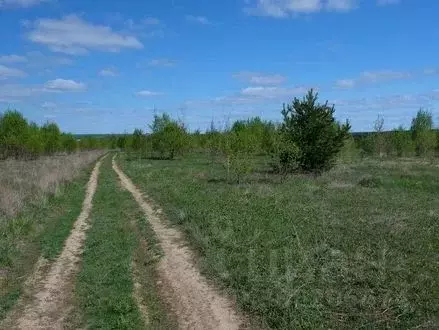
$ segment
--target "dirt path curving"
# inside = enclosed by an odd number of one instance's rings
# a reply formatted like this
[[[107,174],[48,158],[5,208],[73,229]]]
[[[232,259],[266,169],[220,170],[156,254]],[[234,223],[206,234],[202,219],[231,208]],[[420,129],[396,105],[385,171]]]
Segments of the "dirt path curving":
[[[113,157],[113,168],[118,175],[124,188],[131,192],[135,199],[142,208],[159,240],[164,255],[158,264],[158,274],[162,283],[163,291],[166,299],[176,314],[180,329],[225,329],[230,330],[244,327],[243,319],[235,310],[231,301],[209,285],[195,266],[193,255],[185,244],[181,233],[176,229],[166,225],[160,219],[149,203],[143,198],[142,194],[131,181],[119,168]]]
[[[86,194],[81,212],[75,223],[69,236],[66,240],[63,249],[61,253],[51,266],[46,276],[38,280],[35,285],[31,299],[23,308],[18,308],[13,311],[8,323],[10,324],[9,329],[64,329],[64,320],[69,314],[72,308],[72,303],[74,283],[74,277],[78,270],[78,263],[80,260],[83,249],[83,245],[88,227],[87,220],[91,210],[93,197],[97,187],[100,166],[103,158],[97,162],[90,177],[87,187]]]

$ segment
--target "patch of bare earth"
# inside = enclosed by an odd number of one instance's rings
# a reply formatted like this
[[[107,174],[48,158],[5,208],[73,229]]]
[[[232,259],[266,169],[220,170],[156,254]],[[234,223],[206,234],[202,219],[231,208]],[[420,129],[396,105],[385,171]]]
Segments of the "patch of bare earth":
[[[245,326],[243,317],[239,316],[234,307],[234,303],[211,286],[196,268],[193,254],[185,244],[181,233],[176,229],[164,223],[132,182],[119,168],[113,157],[113,168],[118,175],[124,187],[131,192],[135,199],[143,210],[158,239],[164,255],[159,262],[157,270],[161,283],[160,287],[165,298],[175,314],[180,329],[200,329],[204,330],[213,329],[239,329]]]
[[[101,161],[98,161],[94,168],[89,180],[85,197],[80,215],[77,219],[60,255],[52,264],[49,269],[46,276],[39,275],[33,281],[33,293],[29,300],[18,305],[24,305],[13,310],[5,322],[6,329],[61,329],[65,328],[64,321],[71,311],[73,304],[73,297],[74,279],[78,269],[78,262],[80,261],[83,250],[83,245],[88,227],[87,220],[91,210],[93,197],[97,187],[99,172]]]

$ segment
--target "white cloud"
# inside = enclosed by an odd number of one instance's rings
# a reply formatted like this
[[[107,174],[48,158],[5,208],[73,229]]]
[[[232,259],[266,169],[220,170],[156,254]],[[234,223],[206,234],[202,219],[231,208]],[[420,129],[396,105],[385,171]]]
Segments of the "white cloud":
[[[105,77],[114,77],[119,75],[119,73],[117,69],[115,68],[105,68],[100,71],[99,70],[99,75]]]
[[[150,97],[163,95],[163,93],[159,92],[152,91],[148,90],[143,90],[135,93],[137,94],[135,95],[142,97]]]
[[[204,25],[207,25],[212,24],[210,20],[203,16],[200,16],[186,15],[186,20],[190,22],[196,23]]]
[[[294,95],[306,93],[307,89],[303,87],[295,87],[291,88],[281,87],[272,87],[258,86],[256,87],[249,87],[245,88],[240,91],[240,95],[248,97],[253,97],[265,99],[274,99],[282,97],[290,97]]]
[[[282,18],[300,14],[309,14],[319,12],[324,10],[326,11],[347,12],[359,7],[360,0],[246,0],[247,5],[244,9],[244,11],[251,15],[262,16],[268,16],[278,18]],[[400,0],[376,0],[378,5],[396,4]]]
[[[352,88],[354,87],[356,83],[354,79],[341,79],[336,81],[336,87],[343,88]]]
[[[61,52],[73,55],[85,54],[91,50],[95,50],[115,52],[119,51],[124,48],[128,48],[139,49],[144,47],[137,38],[133,36],[124,35],[113,31],[110,27],[101,25],[96,25],[87,22],[75,15],[69,15],[60,20],[52,19],[40,19],[33,23],[33,29],[28,36],[31,41],[48,46],[50,50],[57,52]]]
[[[352,88],[358,86],[358,85],[376,83],[386,81],[392,81],[406,79],[413,77],[416,74],[412,72],[397,71],[387,70],[382,70],[380,71],[366,71],[361,73],[359,77],[352,79],[343,79],[335,81],[335,86],[339,88]]]
[[[27,76],[25,72],[18,69],[7,67],[3,65],[0,65],[0,80],[3,79],[12,78],[23,77]]]
[[[157,58],[159,59],[154,59],[150,60],[148,64],[149,66],[160,67],[171,67],[175,66],[175,61],[170,59],[164,58]]]
[[[27,8],[41,4],[41,3],[51,1],[49,0],[0,0],[0,9],[5,8]]]
[[[63,79],[58,78],[58,79],[48,81],[44,86],[45,91],[63,92],[76,91],[83,91],[87,88],[85,84],[81,82],[77,82],[73,80],[69,80]]]
[[[16,55],[10,54],[12,55],[6,55],[0,56],[0,63],[22,63],[27,62],[27,58],[23,56]]]
[[[353,9],[357,6],[357,0],[327,0],[326,8],[330,10],[341,11],[349,11]]]
[[[239,72],[235,74],[234,73],[233,77],[239,80],[244,81],[250,84],[255,85],[279,85],[284,83],[288,80],[287,79],[286,77],[279,74],[267,74],[252,72]]]

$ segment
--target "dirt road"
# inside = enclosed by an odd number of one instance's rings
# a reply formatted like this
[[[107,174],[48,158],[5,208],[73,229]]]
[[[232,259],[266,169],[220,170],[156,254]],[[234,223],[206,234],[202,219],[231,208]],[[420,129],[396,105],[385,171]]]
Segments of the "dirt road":
[[[86,193],[81,212],[75,223],[70,235],[67,239],[61,253],[51,266],[46,276],[34,275],[37,279],[34,287],[32,289],[32,293],[30,301],[24,301],[18,304],[16,309],[12,312],[2,327],[10,329],[64,329],[63,324],[64,320],[71,310],[75,276],[78,270],[78,262],[80,261],[87,229],[88,225],[87,220],[91,210],[93,197],[97,187],[101,159],[95,166],[88,182]]]
[[[235,310],[232,301],[210,286],[195,266],[193,254],[186,245],[180,232],[176,229],[164,223],[128,177],[120,170],[113,157],[113,168],[118,175],[124,188],[130,191],[144,212],[158,239],[164,255],[158,264],[158,274],[162,282],[160,286],[161,292],[177,317],[179,328],[184,329],[226,329],[230,330],[242,328],[244,324],[243,319]]]

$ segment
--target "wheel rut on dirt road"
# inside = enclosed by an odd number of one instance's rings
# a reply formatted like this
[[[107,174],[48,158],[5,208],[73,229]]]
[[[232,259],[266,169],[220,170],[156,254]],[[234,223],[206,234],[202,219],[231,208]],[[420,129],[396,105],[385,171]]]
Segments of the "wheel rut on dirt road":
[[[69,236],[66,240],[62,252],[51,265],[47,274],[48,275],[34,274],[37,279],[33,288],[31,288],[31,299],[22,303],[24,307],[19,306],[12,312],[10,316],[5,322],[5,328],[12,329],[64,329],[64,321],[72,308],[72,301],[74,293],[74,284],[75,276],[78,270],[78,264],[81,259],[86,232],[89,226],[87,222],[92,207],[93,197],[97,188],[100,167],[102,160],[107,156],[105,156],[97,162],[88,181],[86,193],[81,212],[74,224],[73,228]]]
[[[212,329],[240,329],[246,326],[243,317],[237,312],[231,299],[221,294],[207,282],[196,267],[193,254],[185,244],[182,234],[176,229],[164,223],[150,204],[146,201],[141,192],[123,172],[118,166],[113,157],[113,168],[119,177],[123,187],[129,191],[142,209],[158,239],[159,243],[164,255],[157,265],[158,275],[161,281],[161,292],[177,317],[179,328],[184,329],[201,329],[205,330]]]

